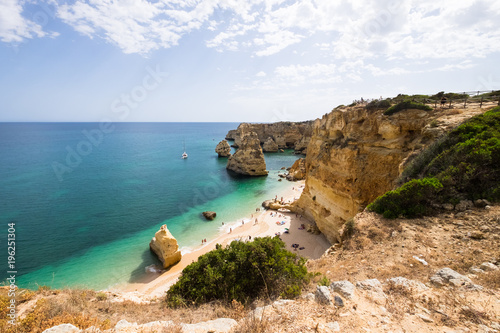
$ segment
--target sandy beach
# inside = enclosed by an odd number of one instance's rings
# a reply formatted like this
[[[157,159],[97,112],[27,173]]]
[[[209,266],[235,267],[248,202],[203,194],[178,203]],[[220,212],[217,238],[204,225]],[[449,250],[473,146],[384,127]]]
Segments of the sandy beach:
[[[267,211],[260,207],[256,207],[256,212],[252,216],[241,219],[234,224],[226,225],[218,236],[183,256],[180,262],[161,273],[150,272],[140,281],[123,286],[115,291],[136,292],[151,296],[162,296],[177,280],[183,269],[202,255],[214,249],[217,244],[227,245],[234,240],[247,241],[256,237],[260,237],[280,235],[289,250],[309,259],[319,258],[331,245],[322,234],[316,235],[306,231],[304,227],[312,223],[294,213],[286,212]],[[290,188],[284,193],[276,194],[280,201],[291,202],[299,198],[304,187],[304,181],[290,183]],[[298,245],[293,247],[293,243]]]

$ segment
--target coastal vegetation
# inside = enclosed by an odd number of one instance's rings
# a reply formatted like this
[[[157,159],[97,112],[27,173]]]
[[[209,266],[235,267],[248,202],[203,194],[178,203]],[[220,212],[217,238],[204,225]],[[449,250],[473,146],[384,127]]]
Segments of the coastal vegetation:
[[[401,178],[406,182],[400,187],[377,198],[368,208],[388,218],[421,216],[431,214],[439,204],[450,204],[455,205],[462,200],[473,200],[484,199],[494,202],[500,201],[500,106],[485,113],[472,118],[456,128],[422,152],[405,170]]]
[[[409,100],[405,100],[405,101],[400,102],[388,108],[384,113],[384,115],[391,115],[403,110],[410,109],[417,109],[426,111],[430,111],[433,109],[429,106],[421,103],[417,103]]]
[[[166,302],[171,307],[177,307],[191,305],[197,305],[217,300],[229,303],[234,300],[245,304],[259,297],[273,299],[279,296],[286,298],[294,297],[300,295],[301,289],[309,281],[309,274],[305,265],[306,260],[285,249],[285,244],[277,237],[264,237],[248,242],[233,241],[228,247],[217,246],[217,249],[199,257],[198,261],[191,264],[184,269],[177,283],[172,286],[167,293]]]

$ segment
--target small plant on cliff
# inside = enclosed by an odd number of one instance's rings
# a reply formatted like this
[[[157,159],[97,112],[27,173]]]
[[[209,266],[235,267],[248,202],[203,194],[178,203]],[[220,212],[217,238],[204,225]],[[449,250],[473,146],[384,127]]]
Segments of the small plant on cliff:
[[[301,288],[309,279],[309,274],[305,265],[306,260],[301,258],[285,249],[285,244],[278,238],[264,237],[266,238],[257,238],[251,242],[244,242],[234,241],[226,248],[220,247],[200,257],[197,262],[192,263],[184,269],[177,283],[173,285],[167,293],[166,298],[167,304],[172,307],[194,304],[201,304],[216,300],[220,300],[228,303],[234,300],[244,303],[260,297],[275,298],[279,296],[284,297],[294,297],[300,294]]]
[[[406,101],[400,102],[395,105],[394,105],[387,109],[384,113],[384,115],[391,115],[403,110],[412,109],[416,109],[428,111],[430,111],[433,109],[429,106],[424,104],[412,102],[413,101]]]

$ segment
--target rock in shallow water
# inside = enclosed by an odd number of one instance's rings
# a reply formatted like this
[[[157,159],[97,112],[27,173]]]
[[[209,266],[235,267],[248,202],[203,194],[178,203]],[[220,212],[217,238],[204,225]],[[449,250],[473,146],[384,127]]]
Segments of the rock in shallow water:
[[[172,235],[169,231],[165,223],[155,235],[152,239],[150,243],[150,248],[158,257],[163,264],[163,268],[167,268],[175,264],[180,261],[182,256],[176,239]]]
[[[206,211],[201,214],[208,220],[214,220],[216,216],[216,212],[210,211]]]

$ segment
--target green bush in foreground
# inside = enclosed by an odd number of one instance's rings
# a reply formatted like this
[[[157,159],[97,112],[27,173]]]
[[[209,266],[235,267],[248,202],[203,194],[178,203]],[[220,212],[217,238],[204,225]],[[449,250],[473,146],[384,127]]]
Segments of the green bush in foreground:
[[[431,111],[433,109],[427,105],[410,101],[404,101],[396,104],[387,109],[384,113],[384,115],[391,115],[403,110],[410,109],[418,109],[427,111]]]
[[[305,266],[306,260],[285,249],[285,244],[278,238],[264,237],[266,238],[257,238],[251,242],[244,242],[234,241],[224,249],[219,246],[214,250],[200,257],[197,262],[192,263],[184,269],[177,283],[173,285],[167,293],[166,301],[169,306],[174,307],[192,304],[200,304],[216,300],[230,302],[234,299],[243,303],[262,297],[275,298],[279,296],[288,298],[299,295],[303,285],[308,282],[309,275]]]
[[[368,209],[383,215],[388,218],[395,218],[399,216],[410,217],[431,214],[431,204],[456,203],[464,199],[486,199],[493,202],[500,202],[500,106],[481,115],[475,116],[452,131],[445,137],[439,140],[421,153],[403,172],[402,179],[412,179],[396,190],[388,192],[369,205]]]

